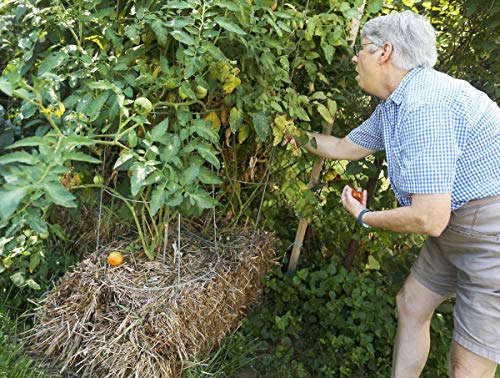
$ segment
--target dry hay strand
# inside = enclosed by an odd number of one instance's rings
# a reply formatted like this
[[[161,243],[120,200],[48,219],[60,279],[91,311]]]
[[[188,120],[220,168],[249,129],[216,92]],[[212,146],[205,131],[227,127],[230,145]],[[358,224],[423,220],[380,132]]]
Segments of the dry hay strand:
[[[235,328],[241,318],[262,293],[264,276],[276,263],[275,252],[280,245],[274,235],[260,230],[252,236],[252,229],[233,229],[231,236],[221,238],[217,246],[193,233],[182,236],[180,277],[177,258],[170,253],[165,264],[160,261],[147,261],[125,252],[126,263],[113,269],[106,262],[106,253],[95,254],[80,263],[73,272],[67,274],[48,295],[43,305],[36,312],[35,326],[27,336],[30,348],[36,355],[42,355],[62,373],[67,372],[82,377],[178,377],[200,352],[206,353],[210,348],[219,346],[223,338]],[[124,249],[118,242],[106,246],[107,250]],[[175,240],[174,235],[169,235],[169,240]]]

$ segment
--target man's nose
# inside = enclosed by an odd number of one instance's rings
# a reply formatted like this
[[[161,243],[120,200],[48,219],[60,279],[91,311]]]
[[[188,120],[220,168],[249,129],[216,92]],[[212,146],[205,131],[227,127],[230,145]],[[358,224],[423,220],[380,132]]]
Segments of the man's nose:
[[[358,57],[355,55],[354,55],[351,60],[353,64],[357,64],[358,62]]]

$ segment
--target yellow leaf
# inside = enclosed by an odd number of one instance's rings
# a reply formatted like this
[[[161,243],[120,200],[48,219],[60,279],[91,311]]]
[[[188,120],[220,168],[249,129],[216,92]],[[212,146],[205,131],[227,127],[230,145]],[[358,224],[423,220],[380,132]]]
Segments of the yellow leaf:
[[[232,93],[241,83],[241,80],[237,77],[234,75],[232,74],[227,77],[223,86],[223,90],[228,94]]]
[[[289,144],[291,147],[294,156],[299,156],[300,147],[297,144],[297,143],[294,138],[291,138],[289,142]]]
[[[287,123],[288,123],[285,115],[279,115],[275,117],[274,122],[277,127],[281,130],[284,131],[287,125]]]
[[[238,140],[240,144],[244,142],[248,137],[250,133],[250,126],[247,124],[242,124],[239,130],[238,135]]]
[[[274,137],[273,142],[273,146],[276,146],[280,144],[283,138],[283,131],[276,127],[274,128],[273,129],[273,135]]]
[[[273,142],[273,146],[276,146],[280,144],[283,139],[284,133],[284,131],[287,125],[286,117],[281,115],[277,115],[274,120],[274,124],[272,129],[274,138]]]
[[[227,61],[221,61],[217,64],[217,68],[218,70],[216,74],[221,82],[225,82],[226,78],[229,76],[230,72],[230,66]]]
[[[325,182],[329,182],[332,181],[337,178],[338,174],[337,173],[334,169],[330,169],[323,175],[323,179]]]
[[[221,122],[219,117],[216,112],[212,111],[205,117],[206,120],[211,121],[212,125],[212,126],[215,130],[219,131],[221,126]]]

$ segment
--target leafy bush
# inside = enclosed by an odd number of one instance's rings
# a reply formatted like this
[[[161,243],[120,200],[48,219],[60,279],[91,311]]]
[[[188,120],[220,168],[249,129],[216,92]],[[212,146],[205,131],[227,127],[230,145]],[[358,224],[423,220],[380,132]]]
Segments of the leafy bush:
[[[261,313],[250,318],[245,325],[258,337],[268,342],[273,354],[282,367],[287,366],[293,367],[288,376],[299,376],[364,377],[387,376],[390,369],[392,350],[391,341],[395,334],[395,310],[393,297],[386,292],[383,278],[379,273],[365,272],[349,272],[342,268],[338,269],[338,263],[333,262],[322,268],[306,268],[299,270],[294,278],[272,276],[267,284],[269,305],[262,309]]]
[[[280,371],[283,377],[386,377],[390,375],[393,343],[395,335],[397,320],[395,302],[395,295],[401,282],[394,282],[384,270],[368,269],[362,272],[344,270],[339,259],[335,258],[329,263],[302,269],[292,278],[277,272],[269,277],[267,284],[266,302],[262,308],[244,321],[244,329],[250,337],[268,342],[268,351],[257,356],[256,369],[263,372]],[[432,323],[432,351],[423,376],[430,377],[442,376],[446,374],[448,346],[450,342],[451,316],[451,303],[445,303],[437,311]]]
[[[219,173],[238,180],[251,164],[251,178],[263,175],[255,164],[268,161],[269,151],[299,125],[304,129],[319,128],[324,120],[331,123],[344,98],[339,88],[346,88],[346,80],[332,81],[331,77],[342,75],[350,69],[347,37],[351,19],[358,14],[359,0],[346,1],[334,7],[327,1],[320,1],[307,23],[305,17],[309,11],[300,1],[276,6],[272,0],[241,2],[222,0],[199,1],[193,0],[153,3],[148,1],[120,2],[106,0],[63,2],[13,0],[0,8],[2,26],[0,42],[7,53],[1,61],[0,90],[3,96],[0,135],[13,144],[2,146],[6,153],[0,159],[0,196],[7,200],[0,202],[0,229],[12,244],[26,227],[43,235],[48,231],[47,210],[56,207],[78,208],[77,191],[84,187],[105,188],[108,192],[134,200],[124,202],[138,231],[144,252],[152,260],[161,238],[161,225],[168,223],[178,212],[191,217],[222,203],[221,217],[238,220],[242,209],[256,196],[246,198],[232,181],[223,183]],[[377,0],[368,9],[373,13],[380,9],[382,2]],[[95,176],[98,162],[106,177]]]
[[[37,233],[28,228],[15,238],[0,237],[0,256],[2,256],[0,267],[0,309],[7,308],[12,312],[19,315],[33,307],[33,302],[42,296],[53,287],[58,278],[67,272],[76,261],[80,260],[80,254],[70,250],[71,242],[62,232],[59,226],[51,225],[50,229],[58,233],[59,237],[43,235]]]

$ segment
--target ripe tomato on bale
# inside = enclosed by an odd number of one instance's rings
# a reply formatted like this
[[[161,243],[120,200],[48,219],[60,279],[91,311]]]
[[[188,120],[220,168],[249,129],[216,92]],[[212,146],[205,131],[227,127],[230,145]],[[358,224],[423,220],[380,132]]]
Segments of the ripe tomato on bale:
[[[121,252],[117,251],[112,251],[114,252],[109,253],[107,257],[107,259],[110,265],[114,266],[118,266],[122,264],[124,261],[124,257]]]

